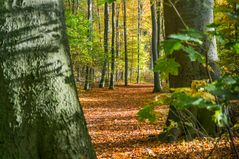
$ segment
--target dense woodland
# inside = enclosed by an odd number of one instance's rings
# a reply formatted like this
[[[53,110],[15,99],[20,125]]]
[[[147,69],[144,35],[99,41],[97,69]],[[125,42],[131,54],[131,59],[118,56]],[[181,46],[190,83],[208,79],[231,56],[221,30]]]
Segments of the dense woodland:
[[[209,158],[239,158],[239,30],[239,0],[85,0],[0,0],[0,159],[83,159],[106,158],[120,159],[137,158],[196,158],[200,159]]]

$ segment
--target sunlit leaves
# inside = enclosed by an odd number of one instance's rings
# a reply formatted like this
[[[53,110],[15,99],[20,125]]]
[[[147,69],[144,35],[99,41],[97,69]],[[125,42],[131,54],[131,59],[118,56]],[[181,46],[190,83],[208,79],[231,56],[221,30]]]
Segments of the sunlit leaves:
[[[89,40],[89,21],[85,15],[79,13],[75,14],[74,14],[70,11],[66,11],[66,16],[67,32],[69,40],[72,57],[72,60],[77,63],[79,63],[85,65],[96,65],[96,64],[101,62],[103,58],[103,50],[101,46],[100,39],[100,38],[97,32],[93,32],[92,34],[93,38],[93,42]],[[93,48],[90,51],[89,48]]]

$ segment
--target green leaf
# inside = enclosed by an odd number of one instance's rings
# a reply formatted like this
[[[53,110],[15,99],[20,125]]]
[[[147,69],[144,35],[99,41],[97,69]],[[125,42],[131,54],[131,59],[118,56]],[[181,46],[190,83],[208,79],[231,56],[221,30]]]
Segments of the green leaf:
[[[163,48],[165,53],[167,54],[171,54],[175,51],[180,50],[182,46],[181,42],[179,40],[169,39],[170,40],[166,40],[163,42],[162,43]]]
[[[233,48],[236,53],[239,54],[239,43],[237,43],[233,45]]]
[[[195,42],[201,45],[204,43],[198,38],[193,37],[187,34],[172,34],[168,37],[170,38],[179,40],[184,41],[188,41]]]
[[[174,76],[178,75],[178,69],[180,66],[181,65],[174,60],[176,59],[170,58],[160,58],[156,63],[154,70],[157,72],[160,72],[163,76],[165,79],[169,74],[174,75],[176,75]]]
[[[156,120],[156,112],[154,110],[154,106],[148,105],[146,106],[144,106],[137,114],[138,120],[142,122],[143,121],[147,120],[151,123],[155,122]]]
[[[205,59],[202,54],[201,54],[192,47],[190,46],[183,46],[182,49],[184,51],[187,53],[188,53],[188,55],[190,59],[190,60],[194,62],[195,61],[197,61],[204,64],[205,63]]]

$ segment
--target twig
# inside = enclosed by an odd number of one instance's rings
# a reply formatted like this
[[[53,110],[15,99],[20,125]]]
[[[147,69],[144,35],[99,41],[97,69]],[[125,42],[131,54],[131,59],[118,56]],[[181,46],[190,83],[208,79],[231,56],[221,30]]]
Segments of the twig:
[[[187,30],[189,28],[183,19],[179,12],[175,6],[172,2],[171,0],[168,0],[171,5],[174,9],[176,13],[185,27]]]

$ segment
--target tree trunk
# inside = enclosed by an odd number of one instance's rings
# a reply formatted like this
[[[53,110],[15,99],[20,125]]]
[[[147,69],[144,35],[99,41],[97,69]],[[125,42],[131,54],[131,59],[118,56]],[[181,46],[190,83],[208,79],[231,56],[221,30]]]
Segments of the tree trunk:
[[[81,68],[79,64],[77,64],[77,69],[76,67],[77,74],[76,81],[79,82],[80,82],[81,78]]]
[[[137,58],[137,84],[141,83],[140,82],[140,54],[141,38],[141,29],[142,13],[142,4],[141,0],[138,0],[138,26],[137,41],[137,50],[138,48],[137,53],[138,53]]]
[[[185,26],[196,29],[200,31],[205,31],[207,25],[213,22],[213,0],[203,1],[205,0],[191,0],[186,3],[183,0],[179,1],[175,4],[176,0],[165,0],[164,4],[165,26],[165,30],[166,36],[174,33],[178,33],[181,29],[186,29]],[[186,53],[182,52],[176,52],[173,56],[177,59],[176,60],[181,66],[179,70],[179,76],[174,76],[170,75],[169,82],[171,88],[190,87],[193,80],[199,80],[208,78],[206,69],[200,64],[196,62],[191,62]],[[212,119],[212,113],[205,109],[190,110],[192,113],[191,119],[195,118],[206,131],[206,133],[213,135],[215,134],[215,124]],[[215,39],[208,40],[210,38],[206,38],[204,45],[207,50],[204,54],[208,56],[209,65],[213,66],[213,69],[216,70],[215,60],[216,61],[218,60]],[[183,112],[175,112],[176,110],[171,106],[167,121],[168,125],[170,120],[178,122],[181,120],[177,115]],[[174,7],[167,5],[171,3],[174,4],[180,14],[181,18],[179,16],[175,11]],[[217,71],[213,72],[213,76],[219,76]],[[191,133],[191,137],[195,137]]]
[[[115,14],[115,4],[113,1],[112,6],[112,39],[111,54],[112,52],[111,59],[111,69],[110,82],[109,89],[114,89],[114,83],[115,67],[115,48],[114,50],[115,44],[115,22],[114,18]]]
[[[152,25],[152,51],[153,63],[153,67],[154,67],[158,58],[157,51],[158,53],[157,46],[157,20],[156,7],[155,0],[150,0],[151,11]],[[159,73],[154,71],[154,88],[153,92],[160,92],[161,90],[160,86]]]
[[[0,42],[2,47],[0,49],[0,149],[0,159],[50,159],[54,158],[59,159],[92,158],[96,158],[87,129],[82,109],[79,104],[70,58],[68,42],[66,37],[63,1],[59,0],[52,1],[48,0],[42,1],[37,0],[25,1],[14,1],[2,0],[0,3]]]
[[[159,59],[161,55],[160,49],[161,35],[161,18],[162,20],[161,13],[161,0],[157,0],[156,3],[157,1],[157,55]]]
[[[89,22],[88,31],[88,40],[89,42],[93,42],[93,34],[92,36],[93,32],[93,2],[92,0],[88,0],[88,18]],[[87,66],[86,69],[85,85],[84,89],[87,90],[91,89],[91,70],[90,66]],[[92,47],[91,45],[88,49],[88,53],[89,55],[92,51]]]
[[[188,27],[196,29],[200,31],[205,31],[207,24],[212,23],[213,21],[213,0],[207,0],[207,2],[200,0],[191,0],[186,4],[182,1],[177,2],[175,6],[180,14],[182,18]],[[178,76],[170,76],[170,87],[190,87],[192,80],[198,80],[208,78],[204,67],[195,62],[191,62],[186,54],[182,52],[178,52],[180,53],[175,54],[176,59],[181,65]],[[173,8],[167,5],[169,0],[165,0],[165,8],[164,12],[165,16],[165,30],[166,36],[174,33],[178,33],[182,29],[186,29],[184,25],[177,14]],[[208,51],[204,53],[208,55],[209,63],[215,63],[218,59],[215,39],[211,39],[213,40],[208,40],[204,43],[205,47]],[[176,0],[171,0],[173,4]]]
[[[105,78],[107,70],[108,58],[108,36],[109,20],[108,4],[107,1],[104,5],[104,59],[102,71],[101,75],[101,79],[100,82],[99,87],[102,88],[105,86]]]
[[[124,25],[124,41],[125,57],[125,86],[128,86],[128,57],[127,42],[127,26],[126,22],[127,24],[127,20],[126,17],[127,19],[126,13],[127,15],[126,4],[126,0],[123,0],[124,12],[124,17],[123,15],[124,19],[123,17]]]
[[[101,23],[101,10],[98,4],[98,0],[97,1],[97,5],[96,6],[97,12],[98,24],[98,28],[100,34],[102,30]],[[100,43],[101,45],[99,46],[103,46],[102,40],[102,36],[100,36]]]
[[[118,76],[119,76],[118,64],[120,52],[120,29],[119,20],[120,16],[119,18],[120,14],[120,4],[118,4],[116,8],[117,12],[116,17],[116,74],[115,72],[116,77],[115,78],[117,82],[119,78]]]
[[[85,75],[85,79],[84,90],[90,90],[90,70],[89,66],[86,66]]]
[[[90,88],[94,88],[93,87],[95,81],[94,80],[94,69],[92,68],[90,68],[90,81],[89,79],[90,83]]]

